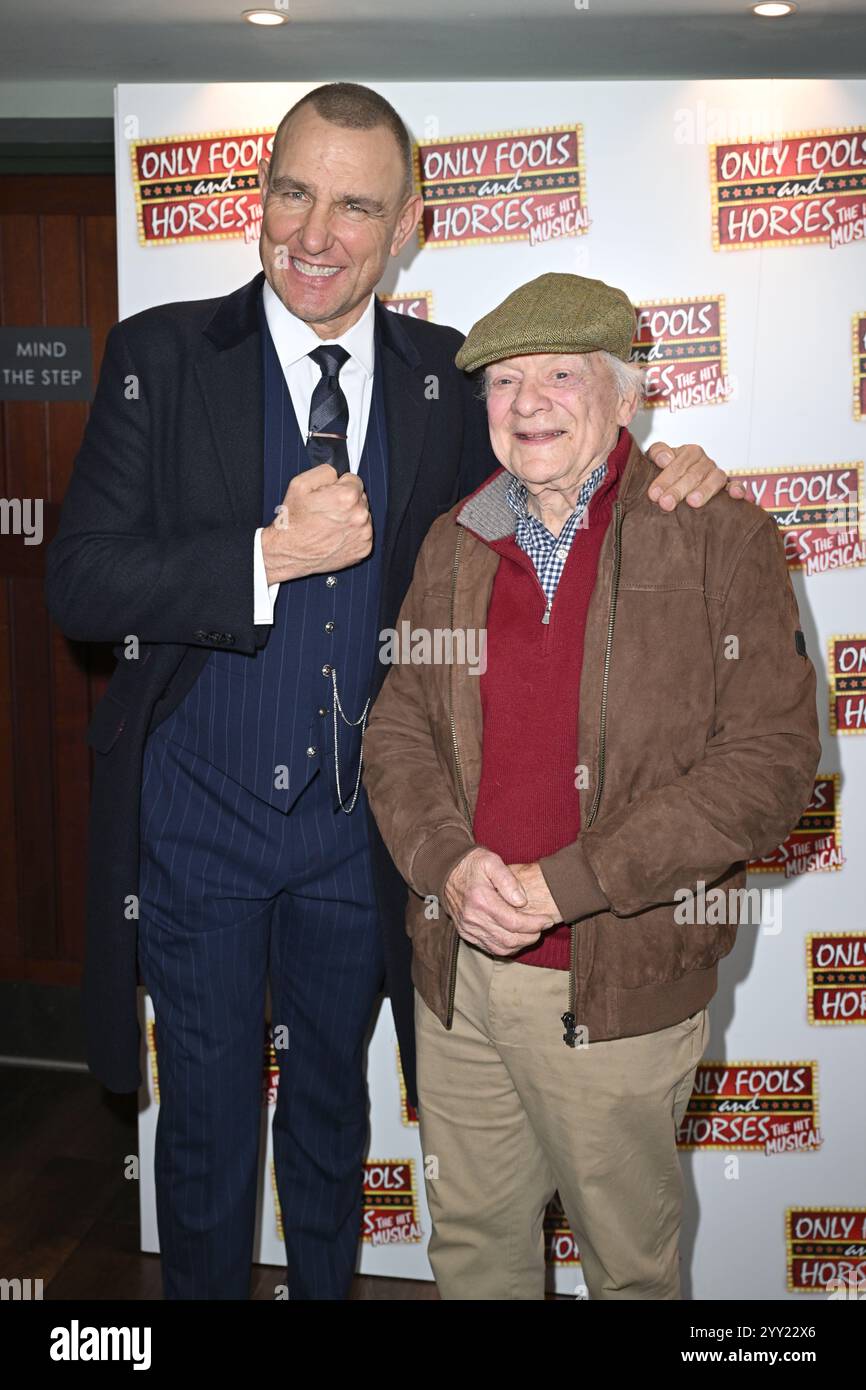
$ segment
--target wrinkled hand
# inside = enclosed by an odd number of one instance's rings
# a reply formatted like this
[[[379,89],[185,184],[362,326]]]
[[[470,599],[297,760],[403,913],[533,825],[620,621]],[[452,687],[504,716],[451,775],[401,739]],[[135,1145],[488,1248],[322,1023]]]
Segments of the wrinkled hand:
[[[672,511],[684,498],[693,508],[701,507],[725,486],[732,498],[744,498],[747,494],[742,484],[733,480],[710,459],[699,445],[684,445],[674,449],[658,440],[648,448],[647,454],[661,471],[648,490],[648,494],[663,510]]]
[[[548,926],[558,924],[562,921],[562,916],[551,894],[539,864],[537,862],[528,864],[512,864],[508,866],[526,894],[526,911],[546,916]]]
[[[552,924],[549,914],[528,910],[526,891],[499,855],[481,847],[470,851],[451,871],[444,888],[445,905],[463,939],[495,956],[509,956],[539,940],[542,929]]]
[[[274,521],[262,531],[262,546],[268,585],[314,573],[328,573],[346,568],[365,558],[372,549],[373,531],[368,502],[361,479],[350,473],[339,476],[329,463],[303,470],[292,479]]]

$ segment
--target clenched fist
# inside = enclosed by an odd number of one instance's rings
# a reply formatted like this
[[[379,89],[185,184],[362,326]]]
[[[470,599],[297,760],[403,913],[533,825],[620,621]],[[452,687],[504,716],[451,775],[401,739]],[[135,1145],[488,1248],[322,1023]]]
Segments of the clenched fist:
[[[292,479],[274,521],[262,531],[262,547],[268,583],[272,584],[316,573],[328,573],[349,567],[370,554],[373,537],[372,521],[363,484],[355,474],[347,473],[339,477],[331,464],[323,464],[305,470]]]

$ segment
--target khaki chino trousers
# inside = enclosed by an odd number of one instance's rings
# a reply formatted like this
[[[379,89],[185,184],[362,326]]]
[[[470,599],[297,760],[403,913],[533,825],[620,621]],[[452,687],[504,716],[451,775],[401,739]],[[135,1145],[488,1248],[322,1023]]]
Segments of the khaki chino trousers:
[[[682,1180],[675,1140],[710,1033],[707,1009],[658,1032],[569,1048],[562,1039],[567,980],[564,972],[495,958],[461,940],[459,949],[453,1027],[448,1031],[415,991],[415,1016],[418,1053],[419,1124],[433,1227],[428,1252],[441,1296],[449,1300],[532,1300],[544,1298],[545,1276],[543,1219],[547,1204],[557,1190],[579,1250],[584,1282],[591,1299],[677,1300],[681,1297],[679,1262]]]

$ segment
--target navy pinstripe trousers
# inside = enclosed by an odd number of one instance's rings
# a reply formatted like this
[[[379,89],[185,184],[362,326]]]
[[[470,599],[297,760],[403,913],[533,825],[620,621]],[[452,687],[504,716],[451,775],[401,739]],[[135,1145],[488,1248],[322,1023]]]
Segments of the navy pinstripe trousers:
[[[277,1050],[280,1074],[273,1128],[276,1176],[284,1227],[289,1299],[341,1299],[348,1294],[358,1249],[368,1120],[363,1046],[383,976],[382,944],[375,906],[363,792],[351,816],[336,811],[328,773],[315,776],[289,814],[278,811],[157,730],[146,745],[141,812],[139,965],[154,1004],[160,1087],[155,1159],[157,1210],[165,1297],[173,1299],[245,1299],[249,1294],[260,1141],[265,989],[270,980],[273,1025],[286,1025],[289,1047]]]

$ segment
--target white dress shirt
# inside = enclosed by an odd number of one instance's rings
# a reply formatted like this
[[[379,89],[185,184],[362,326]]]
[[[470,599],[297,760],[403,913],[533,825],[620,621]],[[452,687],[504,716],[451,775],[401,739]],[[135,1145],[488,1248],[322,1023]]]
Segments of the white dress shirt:
[[[266,280],[263,287],[263,303],[267,322],[290,394],[302,439],[306,440],[312,394],[321,377],[320,369],[309,356],[310,351],[327,343],[339,343],[350,355],[341,370],[339,380],[348,405],[349,416],[347,446],[350,471],[358,473],[370,411],[374,366],[374,297],[372,293],[361,316],[341,337],[323,339],[306,323],[289,312]],[[272,623],[274,603],[280,586],[277,582],[268,587],[259,527],[254,538],[254,621],[255,625]]]

